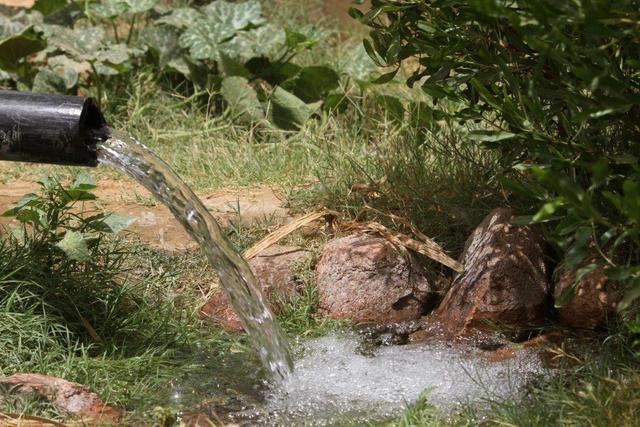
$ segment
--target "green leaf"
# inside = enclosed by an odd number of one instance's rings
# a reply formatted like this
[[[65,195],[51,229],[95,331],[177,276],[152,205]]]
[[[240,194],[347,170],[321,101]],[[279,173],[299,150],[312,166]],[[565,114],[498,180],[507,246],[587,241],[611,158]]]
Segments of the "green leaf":
[[[123,0],[102,0],[97,3],[89,3],[88,8],[89,14],[96,17],[104,19],[110,19],[115,18],[125,13],[129,10],[129,5]]]
[[[195,9],[189,8],[177,8],[172,10],[170,14],[164,16],[155,21],[156,24],[161,24],[163,23],[180,29],[190,27],[194,22],[202,17],[201,13]]]
[[[270,121],[277,126],[283,129],[287,129],[291,130],[298,129],[304,125],[319,108],[320,103],[307,104],[293,94],[280,87],[276,87],[271,96]]]
[[[286,44],[289,49],[297,49],[301,47],[307,47],[312,46],[315,42],[302,33],[288,29],[285,29],[285,34]]]
[[[537,223],[546,221],[552,218],[556,211],[560,208],[565,207],[565,200],[561,197],[557,198],[544,204],[532,218],[533,222]]]
[[[0,68],[6,71],[17,71],[20,64],[20,60],[32,54],[40,51],[46,48],[47,43],[33,27],[29,26],[16,33],[11,34],[0,38]]]
[[[61,26],[51,25],[46,27],[46,33],[48,37],[49,44],[56,47],[61,50],[70,54],[77,59],[88,61],[92,61],[96,59],[100,52],[105,34],[104,30],[100,27],[89,27],[77,28],[73,30]]]
[[[307,103],[323,100],[327,94],[339,86],[339,76],[333,69],[327,66],[311,66],[302,68],[298,74],[293,78],[287,81],[283,82],[281,86],[285,89],[293,93],[299,98]]]
[[[100,51],[96,58],[98,60],[111,65],[118,65],[126,63],[130,59],[129,48],[124,44],[113,44],[109,45],[108,49]]]
[[[111,213],[102,218],[102,223],[106,225],[112,233],[117,233],[129,227],[133,223],[135,222],[135,218],[134,218],[116,213]]]
[[[238,58],[245,61],[255,57],[274,57],[281,51],[285,44],[285,34],[283,30],[273,25],[268,24],[255,29],[239,32],[231,39],[222,43],[219,48],[219,52],[223,52],[229,57],[234,58]]]
[[[631,306],[634,301],[640,297],[640,278],[635,279],[631,280],[629,285],[625,289],[623,297],[620,302],[618,306],[618,311],[623,311],[627,310]]]
[[[250,0],[242,2],[231,3],[224,0],[216,0],[201,10],[211,19],[218,22],[228,29],[232,34],[238,31],[246,28],[250,26],[258,26],[266,22],[262,14],[262,9],[259,0]]]
[[[475,140],[481,142],[497,142],[506,140],[514,138],[516,134],[510,132],[502,131],[495,131],[477,130],[469,133],[469,136]]]
[[[86,190],[90,190],[96,188],[96,182],[92,175],[86,172],[80,172],[76,177],[73,183],[71,188],[73,189]]]
[[[83,262],[90,261],[91,256],[84,237],[82,233],[76,231],[68,230],[61,241],[56,244],[70,259]]]
[[[40,202],[40,197],[33,193],[28,193],[23,195],[20,200],[16,204],[16,205],[2,213],[1,216],[6,217],[14,216],[18,212],[24,207],[32,206]]]
[[[62,9],[67,6],[67,0],[36,0],[34,4],[31,8],[33,10],[37,10],[45,16],[50,15]]]
[[[404,123],[404,116],[405,110],[403,105],[401,101],[396,97],[389,95],[379,95],[375,98],[384,110],[386,117],[391,120],[397,124],[401,124]]]
[[[37,228],[46,228],[48,225],[46,212],[40,209],[33,207],[28,207],[30,208],[20,210],[15,216],[16,219],[22,223],[31,225]]]
[[[148,47],[157,55],[158,60],[158,64],[162,70],[173,61],[179,60],[182,56],[184,51],[179,44],[179,35],[177,30],[169,26],[155,26],[147,26],[140,31],[139,40],[142,45]]]
[[[223,74],[228,77],[235,76],[239,76],[248,79],[252,77],[248,69],[241,63],[235,59],[229,56],[225,52],[220,52],[220,62],[219,66]]]
[[[231,76],[223,79],[221,86],[221,94],[229,106],[231,113],[235,116],[239,117],[242,121],[251,123],[263,120],[265,115],[262,107],[259,101],[255,90],[250,85],[246,78],[238,76]]]
[[[371,75],[377,68],[376,64],[367,53],[363,45],[360,44],[352,50],[350,54],[346,55],[340,69],[344,73],[353,78],[360,81],[368,81]]]
[[[158,0],[125,0],[125,1],[129,8],[129,12],[134,14],[139,13],[143,13],[149,11],[154,8],[154,7],[158,2]]]
[[[47,61],[48,66],[58,75],[62,78],[67,89],[71,89],[77,85],[80,74],[91,71],[91,67],[89,63],[85,61],[78,62],[71,59],[64,55],[56,55],[58,56],[49,57]]]
[[[43,68],[39,70],[34,79],[32,87],[32,92],[45,93],[64,93],[67,87],[64,79],[52,70],[47,68]]]
[[[201,9],[203,13],[194,21],[189,24],[180,38],[180,45],[188,49],[193,59],[218,59],[218,52],[222,43],[226,41],[237,44],[243,44],[241,39],[234,42],[231,38],[242,30],[258,26],[264,23],[260,3],[256,0],[252,0],[240,3],[232,3],[222,0],[218,0]],[[239,49],[236,48],[224,51],[230,56]]]

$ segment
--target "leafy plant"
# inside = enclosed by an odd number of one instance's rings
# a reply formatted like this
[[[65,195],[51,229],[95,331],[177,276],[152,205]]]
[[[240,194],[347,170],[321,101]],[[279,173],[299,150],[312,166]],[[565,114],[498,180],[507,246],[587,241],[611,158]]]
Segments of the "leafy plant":
[[[395,78],[403,61],[416,58],[407,85],[418,85],[433,101],[424,105],[431,119],[466,130],[469,140],[500,153],[503,167],[514,179],[495,176],[515,192],[534,199],[539,210],[523,221],[545,224],[555,242],[565,254],[564,263],[571,269],[584,268],[583,262],[595,253],[598,265],[604,266],[610,280],[624,283],[627,289],[619,308],[627,309],[640,294],[640,170],[638,165],[640,129],[637,124],[640,119],[640,40],[638,36],[639,2],[631,0],[558,2],[549,0],[518,2],[483,0],[464,2],[444,0],[374,0],[367,14],[354,9],[350,13],[372,29],[371,37],[363,44],[369,54],[379,65],[392,67],[383,80]]]
[[[60,0],[55,2],[37,2],[28,13],[22,12],[12,17],[0,16],[0,80],[8,81],[17,88],[45,92],[90,92],[102,101],[108,84],[124,85],[128,73],[150,68],[158,79],[164,78],[173,83],[183,78],[196,92],[221,94],[213,105],[227,108],[231,117],[242,123],[254,123],[294,130],[299,128],[323,106],[329,109],[346,96],[340,83],[343,78],[352,78],[361,84],[367,80],[373,68],[367,56],[355,55],[341,74],[329,65],[299,66],[293,61],[301,53],[310,49],[326,35],[310,28],[284,29],[269,23],[258,0],[239,2],[216,0],[202,7],[171,7],[154,0],[108,0],[81,2]]]
[[[91,192],[95,187],[95,182],[89,174],[80,174],[69,187],[62,186],[55,178],[47,177],[39,182],[43,191],[41,195],[30,193],[24,195],[14,207],[4,212],[2,216],[13,217],[21,223],[24,227],[11,229],[12,235],[22,241],[29,239],[44,251],[52,253],[52,260],[63,255],[71,262],[78,262],[92,264],[94,256],[99,258],[101,243],[105,233],[117,233],[130,225],[131,219],[115,213],[99,213],[87,216],[85,212],[76,212],[74,208],[76,203],[93,200],[97,197]]]

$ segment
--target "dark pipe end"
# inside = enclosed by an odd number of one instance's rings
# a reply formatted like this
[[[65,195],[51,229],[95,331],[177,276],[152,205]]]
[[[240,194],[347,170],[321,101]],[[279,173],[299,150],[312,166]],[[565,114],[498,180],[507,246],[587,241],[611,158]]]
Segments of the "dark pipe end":
[[[107,124],[96,102],[91,98],[9,91],[0,91],[0,160],[7,160],[72,165],[97,166],[97,143],[107,137]]]
[[[82,108],[79,120],[79,128],[78,132],[79,140],[77,143],[83,144],[87,147],[84,149],[78,146],[78,154],[82,157],[86,156],[88,166],[95,166],[98,164],[97,157],[97,150],[96,146],[99,141],[103,141],[108,137],[107,124],[101,111],[97,104],[93,98],[86,98]]]

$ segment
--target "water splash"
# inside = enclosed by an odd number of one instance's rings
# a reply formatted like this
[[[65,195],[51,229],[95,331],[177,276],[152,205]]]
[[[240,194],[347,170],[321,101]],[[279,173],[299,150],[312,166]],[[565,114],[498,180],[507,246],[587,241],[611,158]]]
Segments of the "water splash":
[[[218,274],[220,281],[234,309],[239,316],[246,331],[249,335],[265,368],[274,376],[281,379],[285,378],[292,372],[292,360],[286,339],[269,308],[250,268],[242,257],[238,255],[223,234],[218,224],[199,199],[193,192],[167,164],[143,144],[126,134],[110,130],[110,137],[98,145],[98,158],[100,162],[111,165],[130,176],[145,187],[171,211],[175,217],[198,243]]]
[[[469,346],[440,342],[381,347],[372,356],[359,353],[359,340],[355,334],[330,335],[304,343],[301,349],[302,355],[295,363],[295,372],[283,382],[269,390],[262,405],[254,410],[236,414],[236,420],[250,419],[254,424],[271,425],[335,425],[387,420],[400,414],[406,405],[416,401],[424,391],[428,390],[427,400],[445,414],[455,410],[460,403],[474,403],[503,398],[518,398],[529,382],[548,373],[535,350],[521,349],[513,359],[491,363],[482,358],[482,351]]]

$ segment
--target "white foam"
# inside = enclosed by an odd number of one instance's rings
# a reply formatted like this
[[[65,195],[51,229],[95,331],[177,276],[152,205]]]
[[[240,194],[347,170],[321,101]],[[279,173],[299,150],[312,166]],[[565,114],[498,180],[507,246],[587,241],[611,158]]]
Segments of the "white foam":
[[[478,356],[479,350],[443,343],[380,347],[372,358],[357,353],[357,337],[353,335],[329,335],[303,344],[303,355],[296,361],[294,374],[268,395],[263,414],[255,414],[259,420],[265,416],[273,420],[285,420],[304,419],[306,423],[322,424],[334,422],[344,416],[352,420],[386,418],[399,414],[407,404],[416,401],[424,390],[432,388],[428,398],[430,402],[448,412],[458,402],[479,400],[517,394],[527,380],[544,373],[543,365],[534,352],[521,350],[516,358],[497,363],[488,363]]]

